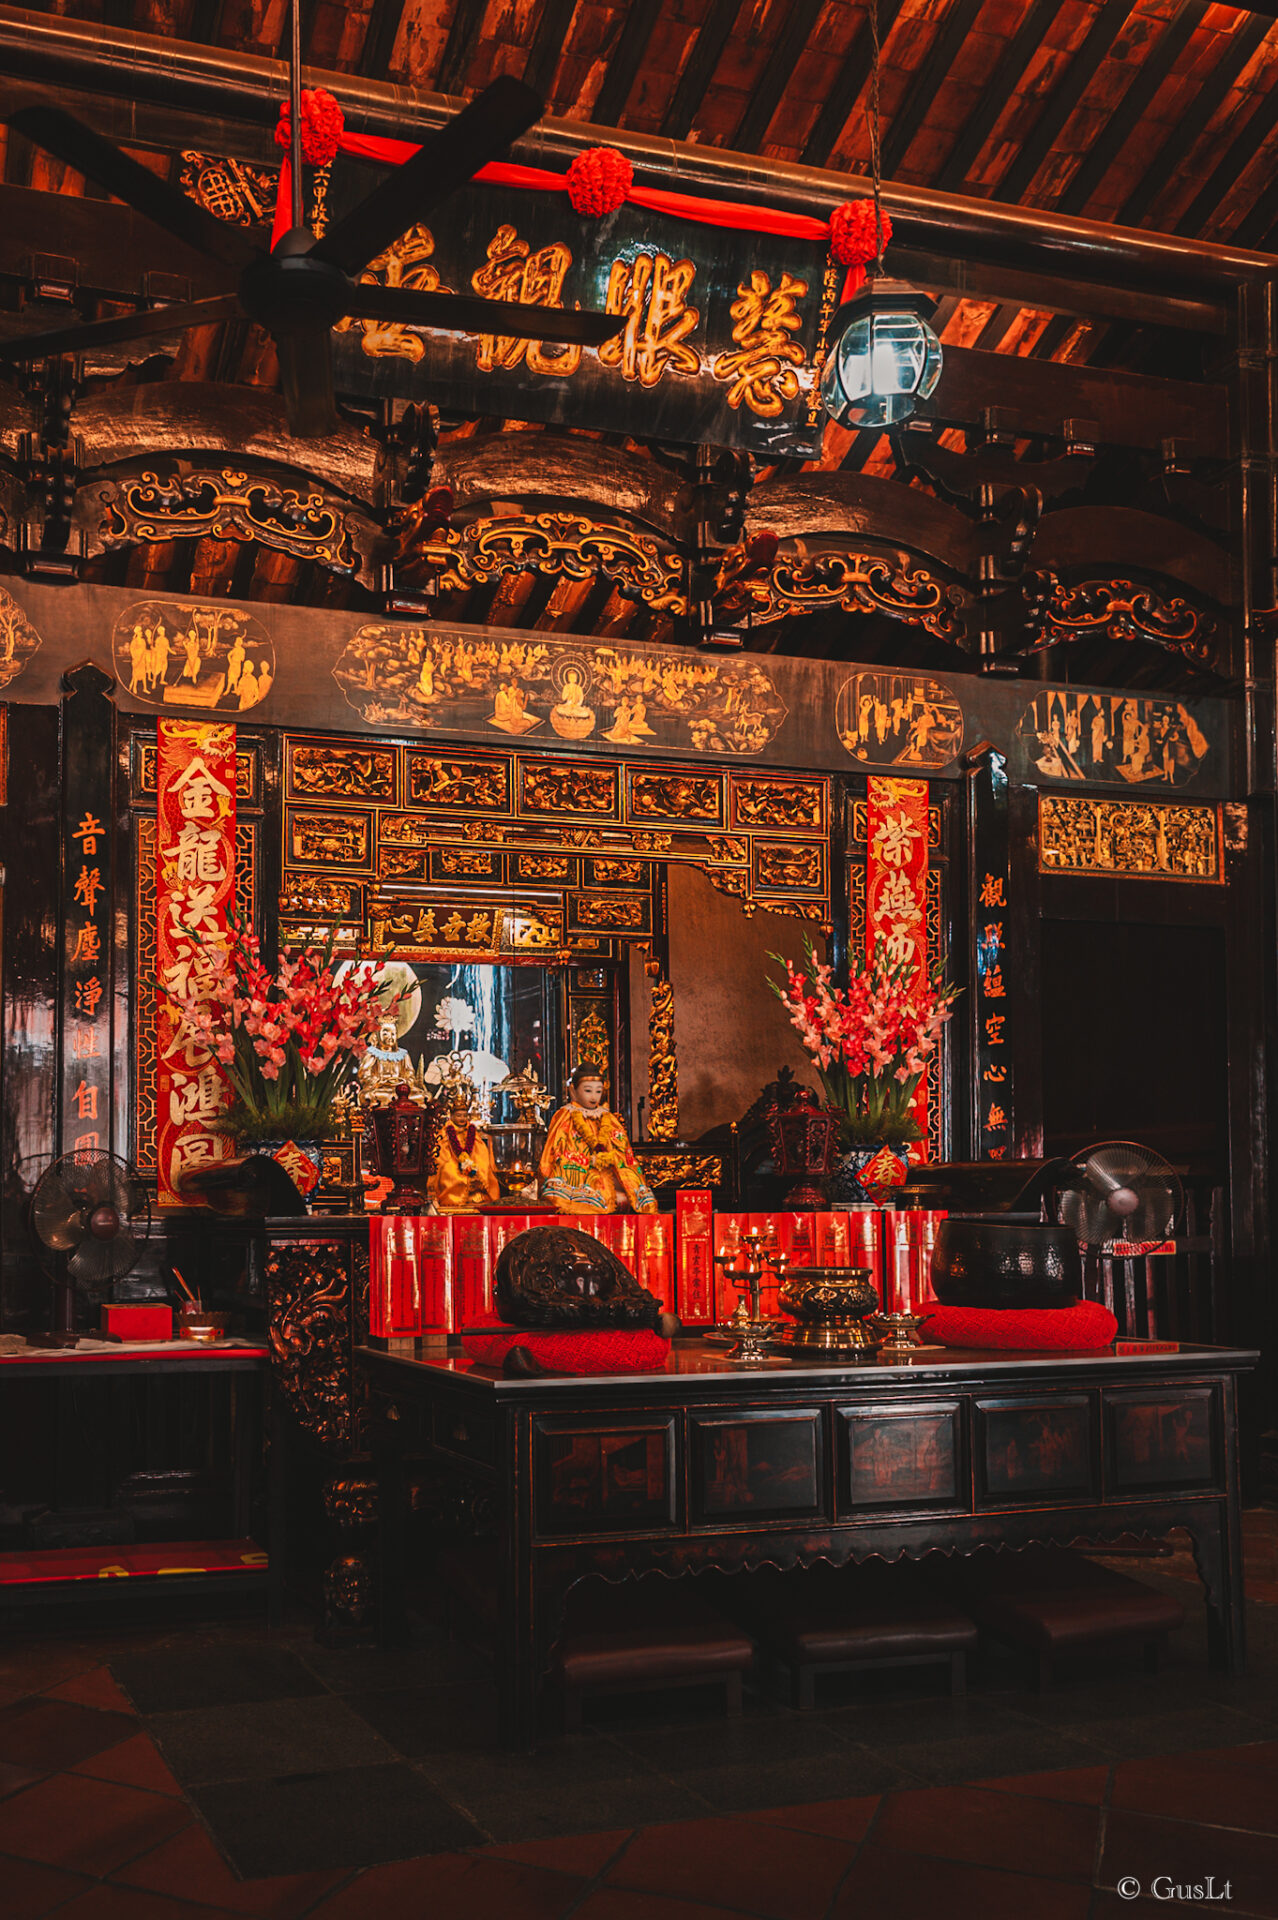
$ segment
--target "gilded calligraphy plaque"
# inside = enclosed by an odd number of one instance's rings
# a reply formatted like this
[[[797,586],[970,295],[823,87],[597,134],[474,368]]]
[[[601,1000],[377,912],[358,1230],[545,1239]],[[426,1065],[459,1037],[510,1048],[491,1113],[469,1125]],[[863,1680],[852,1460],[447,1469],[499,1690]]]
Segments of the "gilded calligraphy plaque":
[[[444,201],[372,259],[359,278],[378,286],[474,293],[534,308],[608,311],[625,320],[620,333],[596,350],[568,347],[544,340],[435,331],[364,320],[342,321],[332,337],[340,389],[425,402],[444,390],[456,411],[583,425],[671,440],[748,447],[761,454],[813,458],[820,451],[822,423],[817,386],[842,276],[819,242],[706,227],[627,203],[601,221],[574,212],[563,194],[531,194],[480,180],[463,195]],[[369,188],[369,165],[338,156],[327,193],[333,218],[341,218]]]
[[[1220,883],[1223,879],[1220,845],[1220,824],[1218,807],[1204,803],[1165,803],[1043,795],[1039,798],[1039,866],[1042,873],[1107,874],[1178,881]]]

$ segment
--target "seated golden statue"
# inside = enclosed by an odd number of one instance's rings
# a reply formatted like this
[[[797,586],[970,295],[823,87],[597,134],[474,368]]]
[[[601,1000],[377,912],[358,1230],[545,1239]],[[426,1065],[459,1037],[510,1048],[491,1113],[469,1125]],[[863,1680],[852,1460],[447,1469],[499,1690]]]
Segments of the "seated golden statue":
[[[475,1124],[471,1092],[465,1084],[455,1084],[446,1093],[446,1117],[438,1142],[436,1168],[428,1183],[429,1196],[440,1212],[475,1212],[487,1201],[498,1201],[501,1195],[491,1145]]]
[[[418,1072],[414,1070],[409,1053],[399,1042],[397,1024],[393,1016],[389,1015],[378,1026],[376,1043],[370,1043],[359,1065],[358,1080],[362,1099],[368,1105],[388,1105],[395,1099],[398,1086],[405,1082],[417,1104],[426,1104]]]
[[[606,1107],[606,1084],[597,1069],[585,1063],[577,1067],[569,1079],[569,1101],[553,1116],[540,1160],[541,1194],[564,1213],[612,1213],[619,1210],[619,1194],[634,1212],[655,1213],[658,1205],[640,1170],[621,1120]]]

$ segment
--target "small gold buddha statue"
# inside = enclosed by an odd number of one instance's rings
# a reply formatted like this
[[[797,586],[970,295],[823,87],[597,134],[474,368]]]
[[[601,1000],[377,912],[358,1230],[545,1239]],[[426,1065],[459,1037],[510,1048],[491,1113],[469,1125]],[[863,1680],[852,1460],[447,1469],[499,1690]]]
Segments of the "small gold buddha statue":
[[[415,1097],[418,1091],[417,1080],[408,1051],[399,1042],[397,1025],[393,1016],[388,1015],[379,1025],[375,1043],[369,1044],[359,1066],[358,1077],[361,1096],[366,1104],[386,1105],[394,1101],[399,1084],[407,1082]]]
[[[476,1212],[487,1202],[497,1202],[501,1197],[493,1153],[490,1143],[476,1124],[474,1092],[465,1081],[453,1081],[442,1094],[446,1113],[438,1141],[436,1168],[429,1181],[429,1195],[439,1212]]]
[[[584,1062],[570,1076],[568,1102],[553,1116],[540,1160],[541,1194],[564,1213],[614,1213],[624,1201],[635,1213],[656,1213],[658,1204],[638,1165],[621,1119],[608,1109],[606,1083],[597,1068]]]

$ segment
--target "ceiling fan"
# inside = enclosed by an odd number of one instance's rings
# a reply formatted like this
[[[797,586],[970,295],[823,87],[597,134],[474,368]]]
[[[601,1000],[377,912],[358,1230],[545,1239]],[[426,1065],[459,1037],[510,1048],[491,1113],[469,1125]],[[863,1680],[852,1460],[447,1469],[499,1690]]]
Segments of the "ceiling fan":
[[[271,334],[278,350],[282,391],[290,432],[298,438],[318,438],[341,427],[334,400],[330,329],[344,316],[460,332],[531,338],[587,347],[600,346],[623,328],[622,316],[536,307],[458,294],[363,285],[354,278],[367,263],[516,141],[541,115],[545,106],[534,91],[511,76],[500,77],[318,240],[304,222],[302,195],[299,11],[294,0],[290,71],[292,106],[292,226],[272,251],[265,251],[240,230],[217,219],[74,117],[56,107],[26,107],[7,117],[10,126],[239,278],[234,292],[26,336],[0,345],[0,362],[27,361],[239,318],[255,321]]]

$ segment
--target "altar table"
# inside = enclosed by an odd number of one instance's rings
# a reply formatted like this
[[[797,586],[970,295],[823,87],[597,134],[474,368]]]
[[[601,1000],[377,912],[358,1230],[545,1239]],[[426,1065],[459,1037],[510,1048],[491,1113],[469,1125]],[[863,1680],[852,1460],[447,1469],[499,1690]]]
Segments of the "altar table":
[[[517,1748],[534,1744],[538,1694],[570,1586],[591,1573],[616,1581],[657,1569],[665,1574],[917,1558],[929,1552],[1162,1537],[1178,1526],[1190,1532],[1206,1594],[1213,1661],[1235,1673],[1245,1662],[1235,1377],[1256,1363],[1255,1351],[1197,1346],[1149,1355],[937,1351],[852,1367],[809,1361],[743,1369],[698,1341],[677,1344],[662,1372],[646,1375],[509,1379],[418,1340],[368,1341],[354,1356],[368,1390],[382,1472],[382,1633],[390,1641],[402,1635],[403,1459],[419,1450],[466,1480],[495,1525],[501,1568],[499,1659],[502,1740]]]

